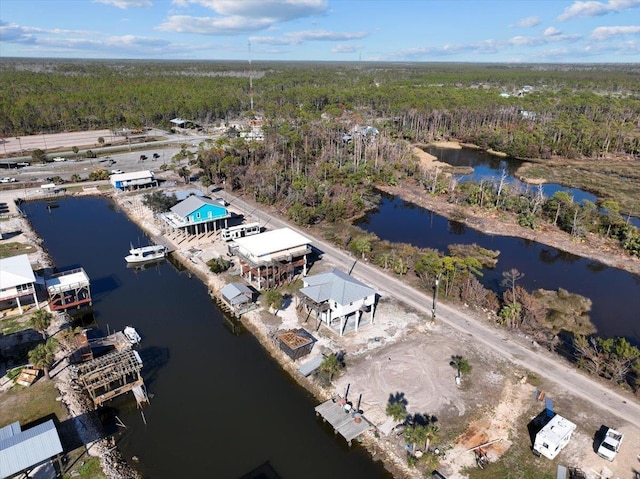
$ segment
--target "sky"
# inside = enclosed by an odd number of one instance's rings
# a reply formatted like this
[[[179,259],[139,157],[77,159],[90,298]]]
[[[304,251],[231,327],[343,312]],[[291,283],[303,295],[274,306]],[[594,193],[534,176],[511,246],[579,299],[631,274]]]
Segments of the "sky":
[[[295,61],[478,62],[501,63],[640,63],[640,0],[303,0],[0,0],[0,57],[121,59]]]

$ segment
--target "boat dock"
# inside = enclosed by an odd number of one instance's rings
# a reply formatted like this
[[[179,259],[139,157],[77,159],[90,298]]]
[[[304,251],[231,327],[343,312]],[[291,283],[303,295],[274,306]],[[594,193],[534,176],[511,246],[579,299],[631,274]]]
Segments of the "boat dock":
[[[358,411],[354,411],[349,403],[340,404],[334,397],[315,407],[316,414],[322,417],[324,421],[329,422],[334,429],[335,433],[341,435],[351,445],[352,440],[356,438],[374,426]]]

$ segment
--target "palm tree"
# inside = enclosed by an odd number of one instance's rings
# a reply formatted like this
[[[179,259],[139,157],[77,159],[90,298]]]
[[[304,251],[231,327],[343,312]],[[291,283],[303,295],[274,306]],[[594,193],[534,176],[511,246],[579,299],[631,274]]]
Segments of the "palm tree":
[[[54,338],[49,338],[46,342],[38,345],[28,353],[29,360],[35,368],[44,370],[45,379],[50,379],[49,370],[55,359],[54,355],[57,344],[57,340]]]
[[[404,435],[407,442],[412,445],[412,454],[415,454],[416,446],[418,443],[422,443],[427,440],[426,433],[426,426],[419,424],[414,424],[409,427],[405,429]]]
[[[407,411],[406,404],[400,401],[389,401],[386,408],[386,414],[397,422],[406,419]]]
[[[53,315],[49,312],[43,309],[35,311],[32,316],[30,322],[32,328],[39,332],[46,341],[47,338],[47,330],[50,325],[53,318]]]
[[[275,310],[275,314],[277,315],[278,310],[282,307],[284,299],[282,293],[276,290],[268,290],[265,295],[265,301],[267,305]]]
[[[424,425],[425,429],[424,434],[426,442],[425,443],[425,451],[428,451],[431,440],[437,440],[439,432],[439,427],[434,424],[429,424],[425,426]]]
[[[466,374],[471,373],[472,367],[468,361],[468,360],[459,355],[454,355],[456,356],[452,356],[452,361],[451,359],[450,365],[458,371],[458,377],[461,378],[463,373]]]
[[[320,366],[320,370],[329,374],[329,382],[331,382],[334,374],[341,370],[343,366],[336,355],[337,354],[329,354],[331,355],[325,356]]]

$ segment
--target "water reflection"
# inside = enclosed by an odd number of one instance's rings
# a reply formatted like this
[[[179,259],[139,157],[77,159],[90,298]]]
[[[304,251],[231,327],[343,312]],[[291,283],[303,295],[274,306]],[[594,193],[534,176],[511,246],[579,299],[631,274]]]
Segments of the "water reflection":
[[[405,207],[406,203],[400,199],[384,194],[382,200],[375,212],[369,213],[355,224],[361,228],[376,235],[381,239],[396,243],[408,243],[419,247],[436,249],[447,255],[449,244],[476,244],[486,249],[500,251],[497,268],[483,270],[483,276],[479,279],[484,286],[502,295],[502,272],[514,268],[526,274],[519,284],[531,291],[539,288],[554,290],[561,288],[587,297],[592,300],[591,318],[602,337],[625,336],[635,343],[640,345],[640,277],[533,241],[518,238],[484,234],[469,227],[459,228],[458,224],[419,206]]]

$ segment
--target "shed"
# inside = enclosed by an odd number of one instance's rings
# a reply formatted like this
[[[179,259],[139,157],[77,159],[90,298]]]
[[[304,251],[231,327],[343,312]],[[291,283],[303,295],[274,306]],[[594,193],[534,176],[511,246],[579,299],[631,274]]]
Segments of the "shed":
[[[220,293],[224,301],[228,303],[232,308],[237,309],[241,305],[252,301],[253,297],[253,291],[243,283],[229,283],[220,290]]]
[[[32,468],[63,452],[63,450],[57,430],[53,420],[49,420],[22,432],[18,421],[0,429],[0,477],[4,478]]]
[[[288,355],[291,359],[296,360],[310,353],[316,340],[309,332],[302,328],[299,329],[286,331],[278,335],[277,339],[280,349]]]

